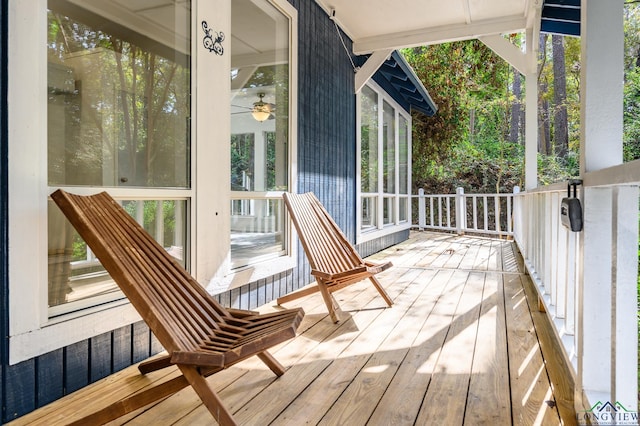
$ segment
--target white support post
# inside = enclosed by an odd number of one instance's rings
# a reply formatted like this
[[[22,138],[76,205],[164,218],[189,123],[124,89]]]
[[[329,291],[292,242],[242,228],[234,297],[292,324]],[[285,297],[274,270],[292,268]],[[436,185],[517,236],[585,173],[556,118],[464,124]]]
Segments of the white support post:
[[[464,192],[464,188],[458,187],[456,190],[455,208],[456,210],[456,230],[458,235],[464,235],[466,228],[466,204]]]
[[[537,75],[537,68],[536,64],[537,58],[537,34],[532,30],[527,30],[526,35],[527,60],[533,62],[533,66],[529,65],[529,71],[525,76],[525,180],[525,191],[533,189],[537,187],[537,163],[538,129],[538,98]]]
[[[610,249],[612,241],[612,188],[588,187],[584,189],[584,226],[582,242],[582,264],[580,270],[578,307],[579,311],[578,322],[579,345],[578,354],[578,388],[584,391],[588,399],[587,405],[608,401],[612,398],[611,389],[612,379],[611,374],[612,368],[611,357],[612,345],[611,326],[612,312],[611,277],[612,253]]]
[[[581,8],[581,115],[580,166],[582,176],[586,172],[595,171],[621,164],[623,159],[623,147],[622,143],[623,127],[624,36],[623,27],[623,0],[583,0]]]
[[[637,383],[637,329],[636,306],[630,316],[621,298],[626,294],[636,294],[637,276],[629,280],[630,268],[637,268],[637,258],[626,262],[636,266],[622,265],[620,257],[630,253],[637,255],[638,198],[628,194],[621,188],[586,186],[582,192],[584,228],[579,239],[579,270],[576,307],[578,314],[576,329],[578,342],[577,395],[577,411],[599,402],[621,403],[628,410],[637,411],[637,384],[626,385],[630,382]],[[583,0],[581,4],[581,122],[580,165],[582,175],[622,163],[623,52],[624,46],[623,21],[624,0]],[[625,237],[621,228],[628,225],[632,228]],[[635,211],[629,214],[625,203],[632,204]],[[617,329],[631,327],[634,333]],[[632,296],[634,305],[637,299]],[[632,341],[621,341],[628,338]]]
[[[612,298],[615,309],[612,326],[615,352],[613,357],[614,371],[614,380],[613,399],[620,403],[628,410],[638,412],[637,398],[638,392],[637,372],[638,367],[637,288],[638,266],[637,248],[639,239],[638,220],[638,207],[639,191],[637,186],[621,186],[614,189],[614,202],[613,210],[614,218],[614,241],[612,245],[615,249],[613,255],[615,273]]]
[[[426,213],[425,202],[424,189],[419,187],[418,194],[419,195],[418,202],[418,223],[420,231],[424,230],[426,226]]]

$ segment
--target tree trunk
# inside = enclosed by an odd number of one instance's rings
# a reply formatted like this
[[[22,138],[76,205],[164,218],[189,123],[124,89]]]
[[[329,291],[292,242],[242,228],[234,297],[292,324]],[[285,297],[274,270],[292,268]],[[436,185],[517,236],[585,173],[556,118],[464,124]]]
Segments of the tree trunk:
[[[511,68],[514,72],[513,83],[513,89],[514,101],[511,107],[509,141],[514,144],[520,142],[519,138],[520,132],[521,104],[522,100],[521,79],[520,73],[515,68]]]
[[[565,61],[564,40],[563,36],[557,35],[552,35],[552,48],[553,62],[554,84],[554,141],[555,153],[558,158],[566,158],[568,150],[568,119],[566,103],[566,78]]]
[[[547,82],[543,79],[539,79],[538,85],[539,89],[539,119],[538,123],[539,141],[538,151],[543,154],[549,155],[551,151],[549,113],[549,103],[546,97],[548,86]],[[542,70],[546,63],[547,51],[546,47],[548,35],[544,34],[540,34],[539,49],[541,60],[540,70]],[[542,75],[539,71],[538,76]]]

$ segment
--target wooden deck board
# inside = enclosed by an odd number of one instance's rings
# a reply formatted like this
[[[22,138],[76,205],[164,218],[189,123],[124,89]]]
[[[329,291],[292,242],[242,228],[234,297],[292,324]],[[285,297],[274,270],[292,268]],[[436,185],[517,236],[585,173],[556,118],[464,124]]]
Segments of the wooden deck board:
[[[346,319],[337,324],[332,324],[319,293],[287,303],[287,307],[302,306],[307,314],[299,329],[299,336],[276,347],[271,352],[288,370],[279,379],[258,359],[250,359],[210,377],[221,398],[242,425],[298,425],[302,424],[397,425],[430,424],[463,425],[487,425],[572,424],[572,383],[555,364],[560,362],[550,341],[552,332],[544,327],[540,312],[530,312],[531,300],[535,295],[511,241],[424,232],[412,232],[410,240],[371,256],[375,260],[392,260],[394,267],[380,274],[380,281],[396,303],[389,309],[368,282],[353,285],[336,294]],[[136,391],[149,384],[178,374],[174,367],[142,377],[131,367],[17,420],[10,425],[45,424],[65,424],[88,411],[94,411],[110,399]],[[172,396],[111,423],[110,425],[187,425],[216,424],[191,387]],[[279,308],[269,304],[258,309],[264,313]]]

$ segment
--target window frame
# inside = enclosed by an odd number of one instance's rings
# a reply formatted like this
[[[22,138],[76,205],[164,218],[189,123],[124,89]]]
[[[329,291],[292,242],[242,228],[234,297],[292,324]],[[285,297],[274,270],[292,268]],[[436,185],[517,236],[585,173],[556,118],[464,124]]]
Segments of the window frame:
[[[47,5],[39,0],[11,2],[8,15],[8,30],[9,178],[9,361],[11,365],[141,320],[140,316],[125,298],[51,318],[48,311],[47,244],[47,203],[49,193],[57,188],[48,186],[47,171],[47,102],[47,45]],[[229,98],[230,85],[227,79],[210,79],[211,75],[229,74],[231,67],[230,54],[216,55],[203,49],[200,21],[215,19],[216,30],[230,34],[231,0],[212,2],[193,0],[191,19],[191,96],[191,187],[182,189],[119,187],[72,187],[74,193],[87,195],[106,190],[116,199],[139,200],[174,199],[187,201],[187,240],[191,273],[210,293],[215,294],[289,269],[295,265],[295,245],[291,243],[289,255],[281,262],[266,262],[265,267],[229,274],[229,216],[230,212],[229,155],[220,155],[219,148],[212,141],[228,141],[230,133],[230,106],[215,100]],[[289,188],[295,188],[297,131],[297,10],[285,0],[268,0],[290,19],[290,90]],[[212,167],[208,158],[216,158],[227,167]],[[210,116],[222,117],[211,121]]]
[[[268,258],[236,268],[232,268],[230,256],[230,241],[226,245],[228,254],[225,260],[222,274],[217,274],[209,283],[207,290],[213,294],[217,294],[237,288],[252,282],[267,278],[297,267],[297,246],[294,239],[293,226],[285,211],[286,244],[285,245],[287,253],[281,256]],[[288,167],[287,187],[290,192],[297,187],[297,164],[298,116],[297,112],[298,96],[298,11],[286,0],[267,0],[272,6],[289,19],[289,73],[288,138],[287,143]],[[236,191],[232,197],[230,187],[230,159],[228,159],[226,168],[222,168],[226,174],[224,178],[227,183],[227,210],[230,216],[231,210],[231,201],[256,198],[267,199],[282,198],[283,191],[249,191],[240,193]],[[226,232],[230,240],[231,225],[229,221]],[[226,140],[230,142],[231,130],[229,130]],[[230,66],[228,76],[233,67]],[[225,98],[230,100],[230,95]],[[229,112],[226,117],[231,117]],[[227,145],[227,151],[231,151]]]
[[[357,226],[356,239],[357,244],[369,241],[404,230],[411,228],[411,139],[411,116],[408,112],[374,81],[370,80],[365,86],[377,93],[378,137],[378,178],[377,182],[378,188],[377,192],[363,193],[361,183],[361,154],[362,144],[361,125],[362,91],[358,92],[356,99],[356,174],[357,187],[356,194],[357,203],[356,210],[356,222]],[[393,193],[385,193],[383,180],[384,166],[383,160],[385,147],[383,134],[385,130],[383,125],[384,109],[384,103],[389,104],[394,110],[394,148],[395,164],[394,168],[395,180]],[[406,121],[407,125],[407,188],[408,194],[401,194],[399,177],[400,173],[399,145],[400,141],[400,119],[401,115]],[[362,227],[362,203],[364,198],[377,197],[376,216],[377,226],[364,229]],[[393,223],[384,224],[384,202],[390,198],[393,210],[392,215]],[[407,220],[400,220],[400,201],[408,198],[406,216]]]

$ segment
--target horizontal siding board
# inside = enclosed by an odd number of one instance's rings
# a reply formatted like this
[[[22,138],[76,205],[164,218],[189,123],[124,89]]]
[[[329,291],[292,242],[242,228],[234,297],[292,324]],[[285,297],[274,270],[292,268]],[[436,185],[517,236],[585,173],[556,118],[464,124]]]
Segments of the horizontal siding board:
[[[356,246],[358,253],[363,257],[369,256],[408,239],[409,237],[409,230],[404,230],[362,243]]]

